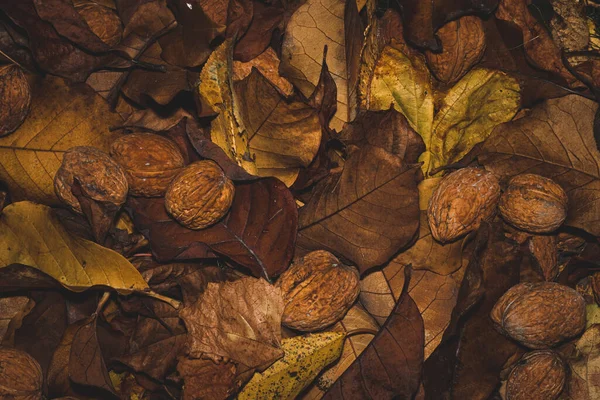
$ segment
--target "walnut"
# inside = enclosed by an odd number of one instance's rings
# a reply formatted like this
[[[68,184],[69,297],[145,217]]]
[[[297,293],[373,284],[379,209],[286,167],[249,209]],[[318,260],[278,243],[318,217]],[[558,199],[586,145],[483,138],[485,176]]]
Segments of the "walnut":
[[[105,43],[109,46],[113,47],[117,45],[121,40],[123,32],[123,27],[120,19],[116,13],[111,9],[91,1],[80,5],[75,9],[78,13],[85,21],[92,32]]]
[[[77,212],[82,213],[81,207],[77,198],[72,191],[75,180],[79,183],[83,195],[88,198],[100,203],[110,203],[120,207],[125,201],[129,190],[125,174],[121,167],[105,153],[93,147],[80,146],[69,149],[64,155],[62,164],[55,176],[54,181],[55,192],[59,199],[68,205]]]
[[[43,375],[42,370],[37,361],[28,354],[20,350],[4,347],[0,347],[0,398],[4,399],[27,400],[33,400],[42,399],[42,393]]]
[[[506,190],[499,201],[499,210],[504,220],[518,229],[534,233],[545,233],[555,231],[564,221],[567,214],[567,195],[559,185],[550,179],[534,174],[524,174],[513,177],[510,181]]]
[[[22,124],[29,112],[31,97],[31,92],[29,84],[25,75],[20,67],[13,64],[0,67],[0,137],[4,136],[15,131]]]
[[[171,140],[155,134],[147,133],[134,133],[119,138],[111,145],[110,156],[121,165],[125,172],[129,186],[131,196],[158,197],[164,195],[169,184],[185,165],[184,159],[178,147]]]
[[[539,350],[526,353],[512,369],[507,380],[506,395],[506,400],[553,400],[558,398],[563,389],[566,379],[566,373],[565,364],[561,358],[554,352],[550,350]]]
[[[497,202],[500,196],[500,188],[497,178],[491,173],[479,168],[468,167],[454,172],[445,177],[434,191],[429,203],[427,215],[432,235],[437,240],[443,243],[450,242],[470,232],[478,229],[482,221],[489,219],[494,215]]]
[[[193,163],[186,167],[176,176],[167,189],[165,197],[165,205],[168,213],[184,226],[191,229],[202,229],[212,225],[221,219],[228,211],[233,201],[235,190],[233,183],[224,174],[222,170],[215,162],[208,160]]]
[[[569,287],[552,282],[541,282],[537,283],[521,283],[510,288],[497,302],[491,312],[491,317],[500,331],[513,339],[530,348],[539,349],[552,347],[567,339],[573,338],[582,332],[586,323],[586,307],[584,298],[577,292]]]
[[[285,326],[302,331],[316,331],[340,321],[352,306],[359,294],[360,289],[358,272],[356,268],[344,265],[333,255],[327,251],[320,250],[309,253],[283,273],[275,285],[282,289],[285,305],[282,322]]]

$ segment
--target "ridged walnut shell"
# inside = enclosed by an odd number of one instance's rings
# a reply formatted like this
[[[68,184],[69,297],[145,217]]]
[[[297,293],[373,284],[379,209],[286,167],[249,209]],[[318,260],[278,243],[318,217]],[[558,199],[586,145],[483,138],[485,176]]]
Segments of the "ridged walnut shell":
[[[36,400],[42,398],[43,373],[41,368],[37,361],[28,354],[20,350],[4,347],[0,347],[0,398],[4,399],[25,400]]]
[[[219,221],[228,211],[233,201],[235,190],[233,183],[224,174],[222,170],[215,162],[208,160],[193,163],[184,168],[173,180],[166,191],[165,200],[165,205],[169,214],[185,227],[192,229],[202,229],[210,226]]]
[[[534,174],[522,174],[511,179],[499,202],[499,210],[504,220],[520,230],[536,233],[543,233],[552,232],[562,225],[567,215],[568,198],[562,187],[550,179]]]
[[[470,232],[478,229],[482,221],[490,219],[495,213],[497,203],[500,196],[500,188],[497,178],[491,173],[480,168],[469,167],[461,169],[450,174],[443,179],[435,190],[429,202],[427,215],[432,235],[438,241],[443,243],[450,242]]]
[[[69,149],[64,155],[62,164],[54,177],[54,189],[58,198],[76,211],[82,213],[78,199],[72,192],[73,182],[77,179],[85,196],[95,201],[109,203],[120,206],[125,202],[128,192],[128,183],[123,169],[105,153],[98,149],[93,147],[80,146]]]
[[[0,67],[0,137],[13,132],[22,124],[28,114],[31,100],[31,92],[29,84],[25,75],[20,67],[13,64]]]
[[[111,146],[110,155],[124,170],[129,184],[130,194],[135,196],[152,197],[159,197],[164,195],[168,186],[185,165],[184,159],[178,147],[170,140],[159,135],[148,133],[134,133],[118,138]]]
[[[121,40],[123,32],[123,26],[119,17],[113,10],[93,2],[90,2],[75,8],[78,13],[85,21],[91,31],[107,45],[112,47],[117,45]]]
[[[356,268],[344,265],[332,254],[323,250],[310,252],[284,272],[275,284],[282,289],[285,305],[282,322],[286,327],[309,332],[320,330],[341,320],[356,300],[360,291],[359,274]]]
[[[537,283],[521,283],[510,288],[497,302],[491,312],[491,317],[500,331],[527,347],[534,349],[550,348],[581,333],[585,327],[586,321],[586,306],[584,298],[576,291],[566,286],[551,282],[541,282]]]
[[[566,371],[565,364],[561,358],[554,352],[550,350],[540,350],[526,353],[510,372],[507,382],[506,395],[506,400],[554,400],[558,398],[564,387],[566,379]]]

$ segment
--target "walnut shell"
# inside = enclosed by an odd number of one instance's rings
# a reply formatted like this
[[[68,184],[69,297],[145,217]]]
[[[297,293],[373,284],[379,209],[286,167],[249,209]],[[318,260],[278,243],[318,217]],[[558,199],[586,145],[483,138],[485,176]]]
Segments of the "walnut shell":
[[[499,210],[504,220],[519,229],[534,233],[545,233],[555,231],[566,219],[568,199],[566,194],[560,185],[550,179],[534,174],[524,174],[513,177],[510,181],[506,190],[499,201]]]
[[[208,160],[193,163],[184,168],[173,180],[166,191],[165,200],[166,209],[176,220],[184,226],[191,229],[202,229],[212,225],[221,219],[228,211],[233,201],[235,190],[233,183],[224,174],[222,170],[215,162]]]
[[[566,371],[565,364],[561,358],[554,352],[550,350],[539,350],[526,353],[512,369],[507,380],[506,395],[506,400],[554,400],[558,398],[563,389],[566,379]]]
[[[124,172],[120,166],[105,153],[94,147],[79,146],[70,149],[64,154],[62,164],[54,177],[54,189],[58,198],[78,212],[83,213],[77,197],[72,192],[72,188],[75,178],[78,181],[85,196],[95,201],[110,203],[120,207],[125,201],[128,193],[128,183]]]
[[[76,10],[80,16],[84,19],[91,31],[107,45],[112,47],[117,45],[121,40],[123,32],[123,27],[119,16],[111,9],[93,2],[89,2],[77,7]]]
[[[0,398],[4,399],[27,400],[36,400],[42,398],[43,373],[41,368],[37,361],[25,352],[16,349],[4,347],[0,347]]]
[[[497,202],[500,196],[500,188],[497,178],[492,173],[479,168],[467,167],[454,172],[445,177],[434,191],[429,203],[427,215],[432,235],[438,241],[444,243],[452,241],[470,232],[478,229],[482,221],[489,219],[494,215]]]
[[[170,140],[159,135],[148,133],[134,133],[119,138],[111,145],[110,156],[121,165],[125,172],[129,186],[131,195],[149,197],[159,197],[164,195],[168,186],[185,165],[184,159],[178,147]]]
[[[285,326],[302,331],[316,331],[340,321],[356,300],[360,291],[359,274],[356,268],[344,265],[332,254],[323,250],[310,252],[299,261],[295,262],[287,271],[283,273],[275,284],[282,289],[285,305],[282,322]]]
[[[529,348],[539,349],[552,347],[567,339],[573,338],[582,332],[586,323],[586,306],[584,298],[576,291],[566,286],[551,282],[540,282],[536,283],[524,283],[518,284],[509,289],[497,302],[491,312],[491,317],[500,331]]]
[[[4,136],[15,131],[22,124],[29,112],[31,97],[31,92],[29,84],[25,75],[20,67],[13,64],[0,67],[0,137]]]

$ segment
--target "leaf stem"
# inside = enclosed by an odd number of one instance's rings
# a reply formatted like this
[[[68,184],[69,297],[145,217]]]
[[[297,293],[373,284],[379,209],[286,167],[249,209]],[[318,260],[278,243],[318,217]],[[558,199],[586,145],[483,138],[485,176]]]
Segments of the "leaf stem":
[[[358,335],[366,334],[377,335],[379,331],[373,329],[365,328],[359,328],[350,331],[346,333],[346,338],[353,336]]]

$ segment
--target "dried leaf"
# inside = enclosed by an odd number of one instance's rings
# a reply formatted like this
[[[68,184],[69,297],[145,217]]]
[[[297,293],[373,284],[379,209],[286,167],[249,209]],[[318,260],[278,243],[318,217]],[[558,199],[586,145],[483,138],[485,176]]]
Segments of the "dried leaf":
[[[233,391],[236,368],[235,364],[230,362],[226,363],[216,363],[211,360],[201,359],[194,359],[182,358],[177,365],[177,371],[184,381],[183,394],[182,399],[186,400],[205,399],[224,400],[229,398]]]
[[[94,286],[103,286],[110,287],[123,294],[147,290],[148,286],[139,273],[125,258],[113,251],[94,243],[69,234],[47,207],[28,202],[18,202],[10,205],[3,210],[0,216],[0,236],[3,240],[0,250],[0,267],[7,267],[17,264],[33,267],[50,276],[69,290],[79,292]]]
[[[571,370],[571,375],[568,381],[568,386],[566,391],[570,399],[591,400],[600,397],[600,388],[598,385],[598,376],[600,373],[600,348],[598,345],[600,342],[600,325],[594,325],[588,328],[582,336],[576,342],[576,355],[568,360]]]
[[[203,355],[216,359],[225,358],[241,363],[251,368],[268,366],[283,355],[281,347],[281,319],[284,304],[280,290],[261,279],[246,277],[234,282],[218,283],[210,283],[204,293],[192,304],[186,305],[180,312],[180,316],[184,321],[189,332],[189,356],[198,359]]]
[[[382,149],[370,146],[366,146],[351,155],[345,164],[341,173],[331,175],[319,183],[312,192],[310,200],[299,211],[298,245],[303,248],[312,250],[325,249],[349,259],[363,272],[375,266],[384,264],[399,250],[411,242],[418,228],[419,222],[417,182],[421,179],[420,168],[416,165],[410,165]]]
[[[230,211],[221,221],[209,228],[201,230],[188,229],[179,224],[166,213],[163,198],[130,198],[128,202],[136,225],[149,240],[153,251],[159,261],[180,260],[213,257],[216,252],[249,269],[257,276],[269,277],[278,275],[288,267],[292,257],[296,238],[297,210],[293,197],[284,184],[272,178],[262,180],[238,184]]]
[[[413,398],[419,388],[423,361],[424,332],[423,327],[423,321],[416,305],[408,293],[408,288],[410,280],[410,268],[406,268],[405,273],[405,284],[401,295],[392,313],[373,340],[358,358],[325,395],[323,399],[379,399],[395,397],[405,399]]]
[[[15,318],[20,318],[21,319],[33,308],[34,304],[27,296],[15,296],[13,297],[6,297],[0,298],[0,342],[4,341],[13,334],[14,329],[18,328],[19,326],[14,327],[10,330],[11,321]]]
[[[327,63],[337,87],[337,111],[329,125],[333,129],[340,131],[345,123],[354,119],[357,107],[356,88],[358,81],[358,56],[362,47],[363,29],[359,16],[355,0],[309,0],[294,12],[287,25],[282,48],[282,62],[280,70],[283,76],[289,79],[301,92],[307,98],[311,96],[319,80],[322,67],[323,52],[326,45],[330,57]]]
[[[568,51],[586,50],[590,42],[590,34],[586,20],[585,3],[573,3],[567,0],[551,0],[552,7],[554,15],[550,22],[550,26],[554,40],[562,48]]]
[[[583,229],[595,235],[600,234],[596,221],[600,219],[600,154],[596,148],[593,132],[594,115],[598,107],[596,103],[576,95],[571,95],[556,99],[548,100],[532,109],[526,116],[498,126],[482,146],[479,161],[489,170],[502,177],[508,177],[524,173],[539,174],[553,179],[564,188],[569,198],[569,209],[566,224]]]
[[[71,147],[85,145],[107,150],[113,140],[121,134],[117,132],[109,132],[108,127],[123,123],[119,116],[110,112],[106,103],[86,85],[68,86],[61,78],[47,77],[33,87],[33,96],[30,114],[18,130],[8,136],[0,138],[0,179],[7,184],[14,200],[26,199],[52,205],[59,204],[54,192],[54,176],[61,164],[63,153]]]
[[[256,373],[250,381],[243,389],[238,396],[239,400],[262,398],[294,399],[307,385],[311,383],[322,369],[336,360],[340,357],[344,343],[345,334],[334,332],[325,332],[285,339],[282,342],[281,347],[284,352],[284,357],[276,362],[262,373]]]
[[[262,75],[274,86],[275,86],[282,95],[289,96],[293,94],[293,85],[287,80],[279,75],[279,71],[280,59],[272,48],[270,47],[261,54],[247,62],[233,61],[233,80],[238,81],[242,80],[250,74],[253,68],[257,68]]]

